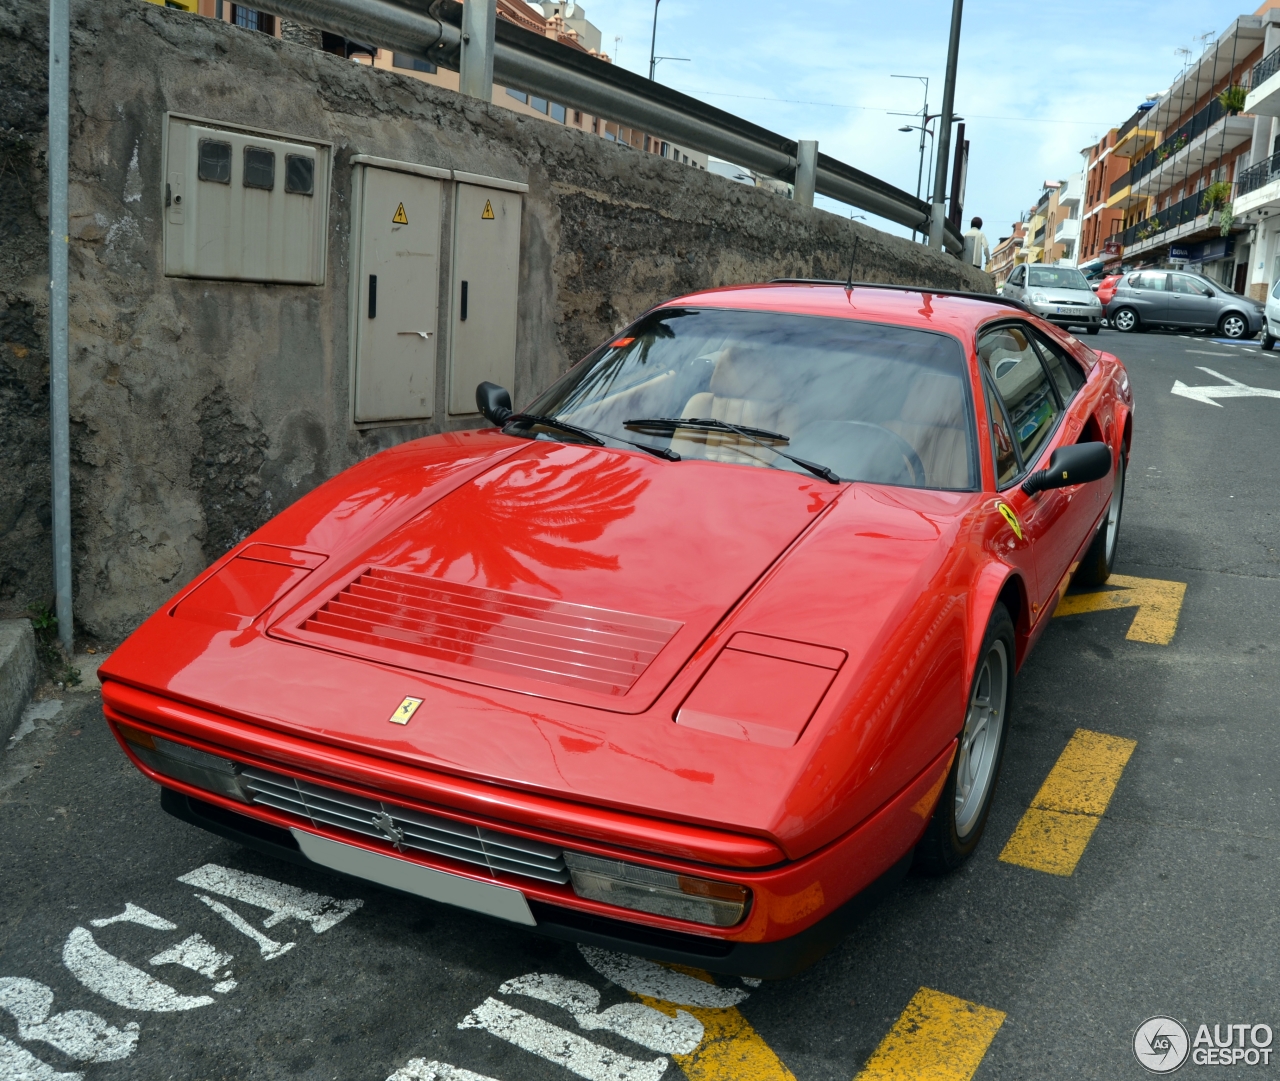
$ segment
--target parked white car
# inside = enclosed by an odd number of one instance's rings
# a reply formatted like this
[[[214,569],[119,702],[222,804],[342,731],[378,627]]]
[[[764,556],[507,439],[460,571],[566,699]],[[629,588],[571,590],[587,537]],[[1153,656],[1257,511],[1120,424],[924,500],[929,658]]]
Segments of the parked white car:
[[[1273,350],[1280,337],[1280,280],[1271,289],[1265,305],[1265,312],[1261,346],[1265,350]]]

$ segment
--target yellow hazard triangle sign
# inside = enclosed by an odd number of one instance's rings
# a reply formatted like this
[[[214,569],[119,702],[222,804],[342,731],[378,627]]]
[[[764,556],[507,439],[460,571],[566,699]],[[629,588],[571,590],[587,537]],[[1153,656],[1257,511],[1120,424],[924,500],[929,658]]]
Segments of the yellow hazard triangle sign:
[[[493,220],[495,216],[492,207],[490,200],[486,199],[485,206],[481,216],[483,220]]]
[[[408,220],[403,203],[402,201],[398,206],[392,220],[394,224],[408,224]]]

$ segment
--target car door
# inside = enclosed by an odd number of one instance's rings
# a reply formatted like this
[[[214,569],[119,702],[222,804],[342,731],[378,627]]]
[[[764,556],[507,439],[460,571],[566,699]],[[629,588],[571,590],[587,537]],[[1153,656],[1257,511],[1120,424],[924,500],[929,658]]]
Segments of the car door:
[[[1023,283],[1026,273],[1025,266],[1020,265],[1014,269],[1006,283],[1004,295],[1021,302],[1024,294]]]
[[[1129,276],[1129,295],[1124,298],[1138,313],[1141,321],[1147,324],[1163,324],[1167,315],[1168,273],[1164,271],[1143,271]]]
[[[1065,413],[1062,400],[1029,325],[1021,322],[1005,322],[983,331],[978,338],[978,353],[987,382],[988,410],[992,417],[997,483],[1002,500],[1016,517],[1027,545],[1035,576],[1028,579],[1033,622],[1054,598],[1061,576],[1061,564],[1074,555],[1070,490],[1058,489],[1026,495],[1019,486],[1026,474],[1047,464],[1048,450]],[[1062,380],[1070,387],[1069,375],[1062,373]]]
[[[1174,272],[1169,275],[1168,312],[1166,318],[1170,325],[1197,327],[1212,327],[1217,325],[1217,305],[1214,300],[1212,291],[1204,284],[1190,274]]]

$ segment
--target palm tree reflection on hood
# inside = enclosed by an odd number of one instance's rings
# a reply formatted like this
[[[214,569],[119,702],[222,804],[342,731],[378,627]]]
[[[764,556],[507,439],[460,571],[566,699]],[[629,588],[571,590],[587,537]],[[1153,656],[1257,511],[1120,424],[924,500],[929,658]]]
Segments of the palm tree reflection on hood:
[[[649,485],[633,456],[572,445],[538,445],[543,454],[521,455],[493,469],[445,499],[409,529],[428,544],[406,562],[431,577],[445,578],[456,564],[469,558],[473,567],[470,582],[504,591],[519,582],[539,586],[559,597],[561,591],[538,573],[537,568],[566,571],[621,569],[617,556],[592,552],[582,546],[599,538],[609,525],[634,513],[637,499]]]

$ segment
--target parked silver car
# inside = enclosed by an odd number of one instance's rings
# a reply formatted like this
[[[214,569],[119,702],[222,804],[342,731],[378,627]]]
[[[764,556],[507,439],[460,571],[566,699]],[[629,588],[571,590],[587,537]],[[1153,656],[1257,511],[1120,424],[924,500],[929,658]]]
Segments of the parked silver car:
[[[1109,325],[1122,332],[1140,331],[1156,326],[1215,330],[1223,337],[1235,339],[1252,338],[1264,327],[1264,304],[1241,295],[1214,281],[1195,273],[1152,269],[1131,272],[1120,280],[1106,311]]]
[[[1103,308],[1084,275],[1077,268],[1048,265],[1024,264],[1015,268],[1005,284],[1003,295],[1020,302],[1048,321],[1065,328],[1084,326],[1088,334],[1097,334],[1102,324]]]

